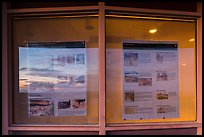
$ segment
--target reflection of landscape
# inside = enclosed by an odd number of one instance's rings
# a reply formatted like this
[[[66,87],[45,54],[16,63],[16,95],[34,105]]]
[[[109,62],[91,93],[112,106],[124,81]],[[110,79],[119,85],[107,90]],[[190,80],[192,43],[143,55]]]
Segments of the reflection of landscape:
[[[19,79],[19,88],[21,89],[18,89],[22,92],[27,92],[28,84],[27,80],[28,81],[27,79]]]
[[[74,49],[58,48],[59,49],[53,48],[34,48],[28,47],[30,48],[19,48],[19,88],[20,92],[40,92],[65,91],[69,91],[69,89],[73,91],[77,90],[77,88],[85,88],[86,84],[86,78],[85,73],[86,75],[85,55],[84,48],[80,50],[81,49],[76,49],[82,54],[77,54],[72,50]],[[82,65],[78,65],[76,64],[84,64]]]
[[[31,117],[32,116],[53,116],[54,114],[54,106],[53,102],[50,101],[52,100],[40,99],[42,100],[37,99],[39,100],[32,100],[34,99],[30,100],[30,105],[29,103],[30,109],[29,113]]]
[[[29,86],[29,90],[30,92],[39,91],[54,91],[54,83],[46,82],[34,82],[36,81],[32,82],[31,83]]]

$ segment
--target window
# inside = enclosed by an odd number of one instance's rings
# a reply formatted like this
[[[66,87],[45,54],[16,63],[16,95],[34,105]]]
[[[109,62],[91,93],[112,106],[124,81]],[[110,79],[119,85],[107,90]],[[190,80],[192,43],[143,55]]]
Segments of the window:
[[[178,7],[164,6],[163,9],[145,6],[144,3],[135,3],[131,6],[130,4],[112,3],[98,2],[100,3],[83,3],[79,4],[72,2],[70,6],[67,1],[64,6],[62,3],[50,3],[45,6],[45,3],[38,4],[34,3],[23,3],[17,4],[13,3],[3,3],[2,40],[3,38],[3,83],[3,96],[2,100],[3,104],[3,134],[72,134],[76,135],[81,134],[98,134],[102,135],[107,134],[177,134],[186,133],[199,134],[202,128],[201,101],[202,87],[201,85],[202,79],[200,74],[202,74],[201,58],[202,54],[201,49],[202,42],[201,38],[202,18],[201,13],[202,9],[196,11],[195,3],[192,4],[192,10],[188,10],[189,2],[182,10]],[[155,110],[148,114],[144,113],[144,118],[137,116],[137,112],[145,113],[139,106],[147,106],[145,99],[147,99],[150,107],[151,104],[158,103],[156,107],[148,108],[148,110]],[[163,112],[172,112],[166,117],[162,117],[163,113],[157,106],[169,106]],[[139,86],[132,86],[134,88],[127,92],[124,87],[128,88],[135,83]],[[138,107],[136,111],[126,108],[128,105]],[[129,59],[134,68],[129,67],[127,61],[125,66],[124,61]],[[173,79],[174,84],[165,83],[169,78]],[[166,51],[166,46],[172,47]],[[161,86],[166,89],[156,89]],[[142,47],[146,44],[151,47]],[[175,91],[169,91],[175,87]],[[157,110],[162,113],[156,114]],[[145,90],[150,92],[144,94]],[[155,62],[161,65],[154,65]],[[141,66],[146,60],[146,64]],[[162,71],[162,67],[167,68]],[[144,76],[148,74],[148,79]],[[145,70],[151,70],[146,73]],[[135,97],[139,95],[140,99]],[[142,54],[144,58],[140,58]],[[169,60],[163,64],[162,62]],[[155,82],[159,83],[155,86]],[[127,113],[123,113],[128,109]]]
[[[124,17],[112,17],[111,15],[107,15],[106,20],[106,47],[107,51],[106,66],[106,87],[107,85],[106,94],[107,99],[106,106],[106,112],[107,116],[106,119],[108,124],[125,123],[134,123],[157,122],[164,122],[187,121],[195,121],[196,119],[196,60],[195,56],[196,52],[196,46],[195,42],[196,36],[195,32],[196,28],[196,23],[194,20],[188,21],[164,20],[147,18],[147,19],[122,16]],[[177,41],[178,43],[178,71],[178,77],[179,89],[178,94],[179,100],[178,104],[179,112],[179,116],[176,118],[158,118],[139,120],[125,120],[122,118],[125,112],[123,112],[121,108],[124,104],[123,88],[122,73],[125,73],[121,66],[125,66],[122,64],[123,44],[123,40],[130,41],[138,40],[147,41],[158,41],[157,45],[158,44],[164,41],[168,42]],[[136,87],[138,91],[139,90],[146,91],[150,91],[156,98],[156,90],[161,88],[157,87],[154,86],[160,86],[168,92],[168,85],[165,87],[159,84],[154,84],[157,83],[153,79],[152,82],[153,84],[149,87],[144,88]],[[149,76],[154,79],[153,73],[149,67],[153,68],[156,64],[150,62],[143,65],[147,61],[147,57],[143,61],[139,62],[140,69],[145,70],[153,76]],[[170,100],[173,95],[169,95],[171,96],[168,100],[169,104],[165,101],[153,101],[150,103],[158,103],[158,106],[166,102],[169,105],[176,101],[176,98],[172,103]],[[143,101],[139,100],[141,101],[136,101],[137,105],[141,103],[146,103],[146,106],[152,106],[147,104],[150,100]],[[151,33],[148,31],[156,28],[157,32]],[[144,56],[151,55],[143,51]],[[148,112],[141,111],[137,113],[143,113],[143,115]],[[177,84],[172,83],[171,86],[176,86]],[[142,46],[146,49],[148,45],[147,43],[147,46]],[[171,66],[167,64],[164,65],[168,66],[170,68]],[[169,94],[172,94],[172,88]],[[171,75],[169,69],[169,77]],[[153,57],[151,57],[152,61],[153,62]],[[130,70],[137,70],[135,66],[135,69]],[[165,54],[169,54],[166,51]],[[171,115],[174,115],[171,111]],[[168,109],[173,109],[172,107]],[[137,45],[134,47],[137,48]],[[154,52],[153,50],[150,52]],[[161,65],[158,67],[162,67]],[[168,69],[164,69],[165,71]]]
[[[13,92],[13,112],[14,116],[12,121],[16,124],[70,124],[74,125],[77,124],[89,124],[93,125],[98,123],[98,22],[97,17],[69,17],[55,18],[57,17],[47,18],[23,19],[14,18],[12,26],[13,30],[13,46],[14,50],[13,57],[14,62],[20,62],[16,64],[14,74],[14,83],[16,88]],[[75,81],[77,76],[84,76],[83,95],[75,93],[81,91],[82,87],[75,90],[76,86],[76,80],[75,85],[66,83],[63,86],[62,82],[71,81],[72,76]],[[78,99],[84,99],[84,109],[78,110],[73,108],[74,102]],[[61,106],[66,102],[72,106],[67,107],[62,110]],[[81,63],[76,59],[79,59],[80,55],[83,55],[83,62]],[[41,102],[44,102],[49,101],[48,105],[41,106]],[[58,89],[67,86],[63,91]],[[19,70],[16,69],[18,64],[19,66]],[[68,56],[70,61],[66,60]],[[75,69],[78,73],[74,72]],[[29,90],[24,92],[23,90]]]

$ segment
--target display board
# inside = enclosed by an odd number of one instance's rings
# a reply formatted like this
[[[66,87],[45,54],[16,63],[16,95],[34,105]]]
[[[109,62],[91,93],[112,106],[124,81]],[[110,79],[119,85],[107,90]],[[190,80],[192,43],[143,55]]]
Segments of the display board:
[[[123,86],[123,119],[126,120],[148,119],[152,119],[163,118],[163,119],[170,118],[179,118],[179,96],[178,63],[178,49],[177,51],[178,44],[177,42],[153,41],[124,41],[123,44],[122,60]]]
[[[37,116],[85,116],[87,112],[86,110],[87,98],[87,75],[86,46],[84,41],[75,42],[36,42],[28,43],[26,47],[19,47],[19,92],[23,94],[27,94],[28,98],[28,117]]]

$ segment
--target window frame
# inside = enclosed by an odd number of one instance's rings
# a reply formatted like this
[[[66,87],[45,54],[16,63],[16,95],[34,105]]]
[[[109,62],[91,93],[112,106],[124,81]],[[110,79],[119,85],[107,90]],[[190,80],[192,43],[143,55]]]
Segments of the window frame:
[[[182,128],[197,127],[197,134],[202,134],[202,2],[197,2],[197,12],[176,11],[151,9],[135,8],[125,7],[109,6],[105,6],[105,2],[99,2],[97,6],[86,6],[64,7],[35,8],[21,9],[7,9],[7,2],[3,2],[2,7],[2,55],[3,59],[2,60],[2,80],[2,111],[3,109],[2,118],[3,134],[9,134],[9,131],[91,131],[95,131],[99,133],[99,135],[105,135],[107,131],[131,130],[152,129],[178,128]],[[98,10],[99,16],[98,14],[99,38],[99,56],[98,54],[99,70],[98,72],[99,76],[99,125],[35,125],[14,124],[9,120],[12,115],[11,110],[11,104],[9,100],[9,91],[12,90],[9,83],[11,81],[12,69],[9,64],[11,63],[9,54],[11,42],[11,17],[14,15],[40,14],[51,15],[56,12],[66,12],[79,11],[83,13],[85,11],[89,11],[92,10]],[[107,11],[111,11],[125,13],[129,14],[132,13],[149,16],[156,17],[164,17],[184,19],[195,19],[197,23],[197,27],[196,34],[197,38],[196,43],[196,62],[197,66],[196,67],[197,71],[196,76],[197,97],[196,101],[197,109],[197,120],[194,122],[182,122],[160,123],[122,124],[106,125],[106,121],[105,100],[106,102],[105,85],[106,82],[105,77],[105,17]]]

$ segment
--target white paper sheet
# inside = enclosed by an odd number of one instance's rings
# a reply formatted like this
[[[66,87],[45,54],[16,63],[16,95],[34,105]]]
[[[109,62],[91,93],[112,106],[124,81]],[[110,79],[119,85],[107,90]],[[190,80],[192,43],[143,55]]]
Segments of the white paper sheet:
[[[19,47],[19,93],[28,93],[28,112],[29,116],[81,116],[86,115],[87,93],[87,51],[85,47],[82,42],[83,48],[76,48],[52,47],[52,45],[49,47],[42,46],[41,48],[38,43],[38,47]]]
[[[123,67],[122,71],[123,75],[123,120],[134,119],[143,119],[166,118],[174,118],[179,117],[179,97],[178,64],[178,52],[177,48],[169,48],[163,45],[171,43],[167,42],[155,42],[151,43],[150,41],[146,42],[144,41],[142,42],[133,41],[129,42],[124,42],[123,45],[122,61]],[[124,48],[129,44],[135,45],[131,48]],[[161,47],[157,46],[162,43]],[[174,46],[178,46],[175,42]],[[144,44],[142,48],[141,48],[141,44]],[[137,47],[139,43],[140,47]],[[148,46],[149,43],[152,46]],[[157,45],[154,48],[154,44]]]

